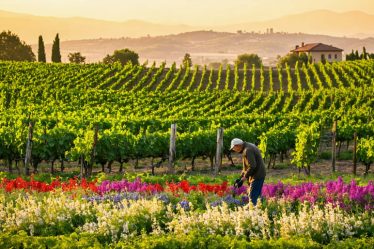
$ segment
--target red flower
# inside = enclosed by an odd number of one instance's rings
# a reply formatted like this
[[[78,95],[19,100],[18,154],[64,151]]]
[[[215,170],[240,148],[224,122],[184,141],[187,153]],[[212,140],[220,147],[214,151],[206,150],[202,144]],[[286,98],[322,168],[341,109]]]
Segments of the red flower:
[[[83,178],[81,182],[77,182],[77,178],[70,179],[66,182],[61,183],[58,177],[49,184],[44,182],[35,181],[32,175],[29,182],[19,177],[15,179],[11,180],[4,178],[0,185],[0,188],[4,188],[6,192],[10,192],[16,190],[34,191],[39,192],[49,192],[54,190],[60,188],[64,191],[71,191],[77,189],[81,189],[90,191],[97,192],[96,181],[90,182]]]
[[[184,180],[178,183],[166,183],[167,189],[167,190],[171,192],[175,195],[177,192],[181,191],[185,193],[188,193],[192,191],[197,191],[201,192],[205,194],[210,193],[214,193],[220,196],[222,196],[227,193],[228,189],[228,185],[226,181],[221,184],[208,184],[200,183],[199,182],[197,186],[193,185],[190,185],[188,181]]]

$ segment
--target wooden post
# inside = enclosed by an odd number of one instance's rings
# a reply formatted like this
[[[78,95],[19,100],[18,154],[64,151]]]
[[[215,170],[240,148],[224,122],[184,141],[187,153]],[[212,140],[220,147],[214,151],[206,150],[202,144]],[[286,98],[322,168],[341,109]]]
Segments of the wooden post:
[[[215,175],[216,175],[220,172],[222,163],[223,144],[223,128],[218,128],[217,131],[217,137],[216,144],[217,142],[216,149],[216,153],[215,170]]]
[[[32,149],[33,129],[33,125],[31,121],[29,123],[29,128],[27,144],[26,148],[25,163],[25,174],[28,175],[29,175],[29,168],[31,160],[32,153]]]
[[[169,173],[173,173],[174,171],[174,162],[176,154],[176,128],[177,130],[176,124],[172,124],[171,126],[170,139],[169,156],[169,160],[168,171]]]
[[[357,132],[354,132],[354,142],[353,157],[353,174],[356,175],[357,167],[357,158],[356,154],[357,148]]]
[[[94,130],[94,138],[92,148],[90,161],[88,166],[88,175],[89,177],[92,173],[93,163],[94,165],[96,153],[96,148],[98,140],[98,128],[99,130],[98,124],[96,124]]]
[[[336,160],[336,137],[337,125],[337,121],[335,120],[333,124],[332,133],[332,172],[335,172]]]
[[[84,178],[84,157],[82,154],[80,157],[80,179]]]

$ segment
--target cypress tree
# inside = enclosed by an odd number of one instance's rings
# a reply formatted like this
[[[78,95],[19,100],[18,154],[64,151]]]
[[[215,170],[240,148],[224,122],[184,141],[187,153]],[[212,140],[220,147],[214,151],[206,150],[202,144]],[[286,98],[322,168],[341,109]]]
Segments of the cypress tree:
[[[52,62],[61,62],[60,46],[60,42],[59,35],[58,32],[53,43],[52,50]]]
[[[363,48],[362,57],[361,55],[362,59],[365,59],[366,61],[367,57],[367,52],[365,46]]]
[[[45,49],[44,42],[42,37],[40,34],[39,38],[38,47],[38,61],[41,62],[46,62],[46,58]]]

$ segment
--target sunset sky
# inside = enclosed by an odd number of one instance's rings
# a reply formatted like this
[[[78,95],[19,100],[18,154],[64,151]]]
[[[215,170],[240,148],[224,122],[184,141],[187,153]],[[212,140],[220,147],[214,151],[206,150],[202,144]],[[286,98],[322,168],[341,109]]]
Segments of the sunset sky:
[[[131,19],[150,21],[158,23],[198,25],[221,25],[271,19],[291,14],[320,9],[326,9],[341,12],[356,10],[363,11],[369,14],[374,14],[374,0],[229,0],[123,0],[0,0],[0,10],[4,10],[43,16],[71,17],[76,16],[116,21],[125,21]]]

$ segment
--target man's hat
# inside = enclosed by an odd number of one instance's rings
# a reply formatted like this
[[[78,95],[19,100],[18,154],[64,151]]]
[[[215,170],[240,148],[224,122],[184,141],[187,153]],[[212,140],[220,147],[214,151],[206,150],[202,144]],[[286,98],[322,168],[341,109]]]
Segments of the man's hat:
[[[244,143],[243,140],[242,140],[238,138],[234,138],[233,140],[232,138],[230,149],[231,151],[235,145],[240,145]]]

